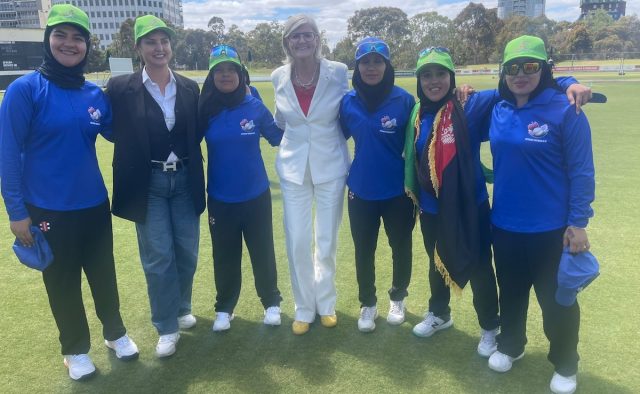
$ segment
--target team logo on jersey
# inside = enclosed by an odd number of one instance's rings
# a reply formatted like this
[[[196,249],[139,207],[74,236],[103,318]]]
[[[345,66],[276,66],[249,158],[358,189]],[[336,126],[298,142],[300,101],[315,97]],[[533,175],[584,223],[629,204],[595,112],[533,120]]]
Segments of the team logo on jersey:
[[[355,195],[351,190],[350,192],[349,190],[348,195],[349,200],[354,200],[355,196]]]
[[[381,118],[381,124],[382,130],[381,128],[380,132],[387,133],[395,133],[397,125],[397,121],[396,118],[391,119],[388,115],[386,115]]]
[[[209,216],[209,223],[211,226],[215,225],[215,218],[213,216]]]
[[[43,232],[47,232],[51,230],[51,226],[50,222],[45,221],[41,221],[38,226],[41,231]]]
[[[100,110],[93,107],[89,107],[88,110],[89,115],[92,120],[91,124],[98,125],[100,125],[100,121],[102,116]]]
[[[252,120],[243,119],[240,123],[240,125],[243,131],[246,132],[252,132],[255,127],[254,121]]]
[[[534,121],[534,122],[529,123],[528,128],[528,134],[532,137],[536,138],[540,138],[544,137],[548,134],[549,130],[549,128],[547,124],[539,125],[539,123]]]

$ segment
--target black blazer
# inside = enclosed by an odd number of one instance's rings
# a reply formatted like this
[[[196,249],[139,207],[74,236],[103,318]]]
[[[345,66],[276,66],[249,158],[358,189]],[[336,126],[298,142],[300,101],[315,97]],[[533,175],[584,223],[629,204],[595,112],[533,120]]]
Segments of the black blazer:
[[[151,165],[149,135],[146,124],[144,92],[145,88],[142,82],[142,70],[132,74],[112,78],[108,81],[106,92],[110,99],[113,112],[113,138],[114,146],[112,211],[114,215],[143,224],[146,218]],[[187,114],[187,140],[189,161],[187,167],[192,198],[196,213],[201,214],[205,207],[205,190],[202,154],[200,144],[202,137],[197,130],[197,110],[199,91],[197,83],[174,72],[177,88],[175,111],[182,111]]]

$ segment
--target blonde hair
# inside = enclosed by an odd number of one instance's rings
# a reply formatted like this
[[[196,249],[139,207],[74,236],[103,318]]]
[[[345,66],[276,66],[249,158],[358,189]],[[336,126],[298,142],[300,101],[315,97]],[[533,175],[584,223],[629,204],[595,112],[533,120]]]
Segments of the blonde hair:
[[[315,57],[318,61],[323,58],[322,53],[322,48],[320,40],[320,32],[314,19],[306,14],[296,14],[288,18],[284,25],[282,40],[282,45],[286,58],[285,63],[293,63],[293,58],[289,50],[287,40],[290,34],[304,24],[308,24],[311,28],[318,39],[315,53]]]

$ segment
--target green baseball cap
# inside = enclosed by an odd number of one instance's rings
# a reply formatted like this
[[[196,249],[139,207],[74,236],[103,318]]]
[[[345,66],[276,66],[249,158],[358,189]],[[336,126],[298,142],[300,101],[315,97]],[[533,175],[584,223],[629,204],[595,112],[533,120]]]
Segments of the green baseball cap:
[[[153,15],[145,15],[138,17],[135,21],[134,30],[135,42],[137,43],[139,39],[148,34],[157,30],[163,31],[172,39],[174,39],[176,34],[174,30],[168,27],[164,21],[157,17]]]
[[[523,35],[508,42],[504,50],[503,65],[510,61],[517,58],[530,58],[547,61],[547,54],[543,40],[538,37],[533,36]]]
[[[51,7],[47,20],[47,26],[51,27],[62,24],[71,24],[79,28],[90,36],[89,21],[88,15],[82,10],[70,4],[56,4]]]
[[[451,57],[448,49],[444,47],[429,47],[420,52],[416,68],[416,75],[419,75],[421,69],[429,65],[435,64],[444,67],[450,71],[455,73],[455,68]]]
[[[236,64],[242,68],[243,66],[240,60],[240,58],[235,48],[231,46],[227,45],[217,45],[212,48],[209,59],[209,71],[218,64],[224,62],[231,62]]]

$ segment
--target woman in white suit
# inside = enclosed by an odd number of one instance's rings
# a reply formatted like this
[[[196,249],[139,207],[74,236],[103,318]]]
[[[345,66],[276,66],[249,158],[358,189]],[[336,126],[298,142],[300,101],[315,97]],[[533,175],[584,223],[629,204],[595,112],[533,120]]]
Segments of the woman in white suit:
[[[294,334],[299,335],[306,333],[317,314],[321,316],[321,324],[326,327],[333,327],[338,323],[335,313],[336,293],[335,282],[337,235],[342,216],[345,181],[350,161],[345,139],[339,126],[338,115],[341,98],[348,91],[347,68],[344,64],[327,60],[321,56],[320,34],[315,21],[307,15],[294,15],[285,22],[282,44],[287,58],[287,64],[275,70],[271,76],[275,91],[276,110],[275,115],[277,125],[285,131],[276,160],[276,168],[280,179],[284,205],[284,224],[289,265],[296,311],[292,329]],[[315,218],[312,231],[312,206],[315,201]],[[310,250],[315,242],[315,251]]]

